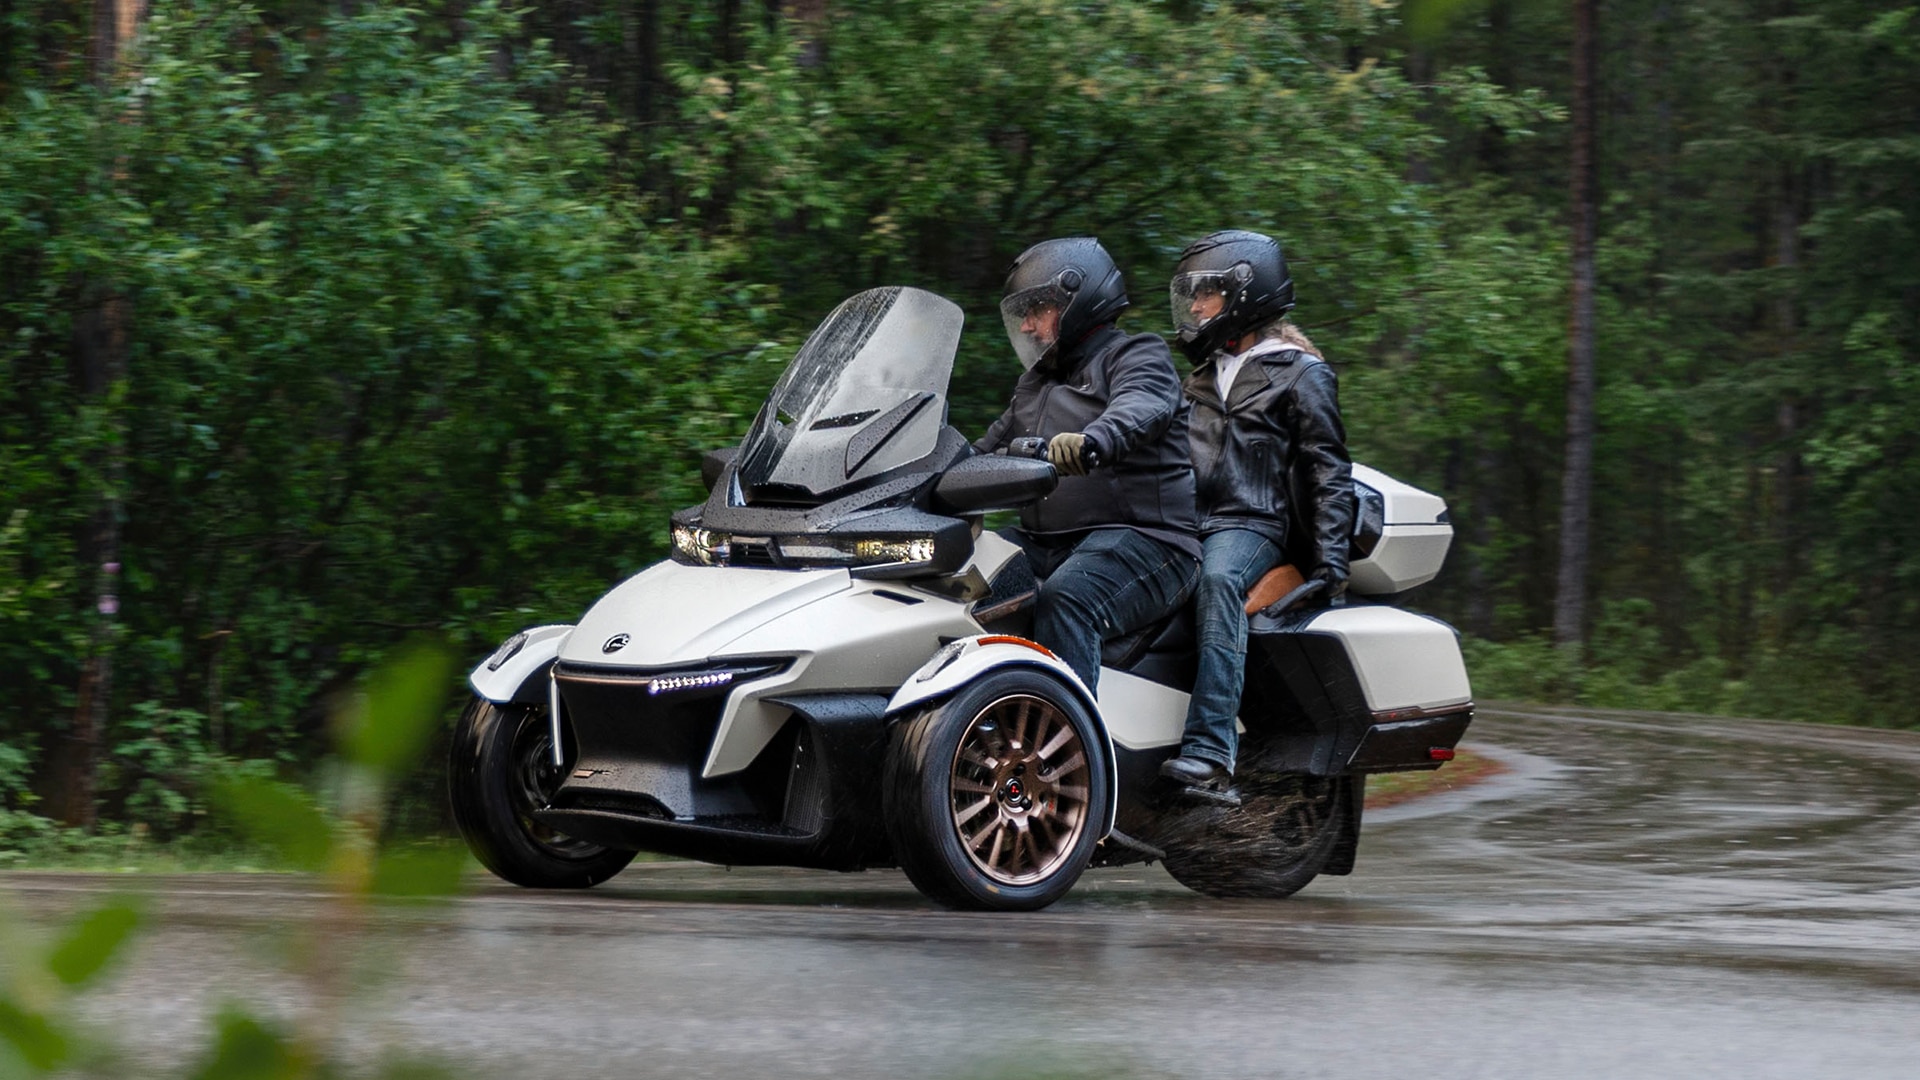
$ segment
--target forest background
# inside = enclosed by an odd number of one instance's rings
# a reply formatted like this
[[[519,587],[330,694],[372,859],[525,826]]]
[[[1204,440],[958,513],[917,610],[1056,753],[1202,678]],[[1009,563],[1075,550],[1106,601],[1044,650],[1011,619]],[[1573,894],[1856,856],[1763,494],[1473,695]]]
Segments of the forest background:
[[[953,385],[952,422],[976,432],[1000,409],[1017,370],[994,310],[1010,257],[1049,235],[1097,234],[1129,274],[1132,330],[1168,330],[1163,285],[1184,242],[1221,226],[1268,230],[1286,242],[1305,326],[1337,368],[1355,456],[1448,498],[1457,532],[1447,571],[1413,600],[1465,631],[1478,695],[1910,726],[1920,673],[1920,7],[1894,0],[1597,0],[1599,222],[1593,518],[1579,647],[1552,643],[1567,419],[1572,5],[1541,0],[1003,3],[980,0],[535,0],[511,13],[492,3],[261,2],[0,0],[0,686],[0,861],[59,844],[204,838],[209,782],[238,768],[301,776],[318,763],[335,703],[370,666],[419,633],[476,659],[524,624],[570,620],[610,583],[663,555],[668,512],[698,499],[698,454],[736,440],[786,358],[835,301],[873,284],[919,284],[957,299],[970,318]],[[432,763],[401,796],[395,828],[433,827]]]

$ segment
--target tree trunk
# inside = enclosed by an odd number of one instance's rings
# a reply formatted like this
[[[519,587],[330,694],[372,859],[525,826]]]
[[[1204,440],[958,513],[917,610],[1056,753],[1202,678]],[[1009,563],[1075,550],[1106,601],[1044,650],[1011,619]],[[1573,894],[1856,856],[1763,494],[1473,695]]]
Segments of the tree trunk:
[[[1503,89],[1512,89],[1515,81],[1513,55],[1511,42],[1512,0],[1493,0],[1487,8],[1488,56],[1486,67],[1488,79]],[[1511,163],[1510,149],[1506,130],[1498,125],[1489,123],[1479,132],[1477,142],[1481,165],[1490,174],[1503,177],[1508,174]]]
[[[1594,428],[1595,245],[1598,196],[1595,90],[1597,57],[1595,26],[1595,0],[1574,0],[1574,18],[1571,194],[1573,207],[1572,280],[1565,460],[1562,482],[1561,531],[1553,634],[1557,645],[1577,650],[1583,642],[1586,618],[1585,604],[1589,558]]]
[[[91,465],[100,482],[98,502],[79,538],[78,551],[83,564],[92,568],[94,582],[88,652],[82,667],[76,710],[60,760],[64,768],[58,817],[72,825],[90,829],[95,823],[94,806],[99,744],[106,725],[113,684],[113,648],[119,610],[121,487],[126,469],[122,426],[116,418],[106,424],[105,444],[93,450]],[[95,290],[96,297],[75,320],[74,353],[77,378],[88,400],[112,411],[112,389],[126,378],[130,303],[125,295],[109,285]]]
[[[1774,467],[1774,526],[1770,538],[1776,547],[1776,578],[1769,630],[1770,645],[1781,645],[1794,620],[1790,608],[1800,571],[1799,488],[1802,465],[1797,446],[1804,420],[1799,379],[1789,376],[1781,380],[1782,388],[1776,407],[1775,427],[1779,450]],[[1796,280],[1801,248],[1801,196],[1805,183],[1801,166],[1790,160],[1778,164],[1773,194],[1771,263],[1784,281],[1776,283],[1772,314],[1775,361],[1782,374],[1790,371],[1800,348]],[[1791,59],[1783,58],[1773,66],[1774,89],[1771,95],[1771,125],[1781,135],[1793,131],[1798,72]],[[1775,6],[1774,18],[1789,18],[1797,14],[1797,4],[1788,0]]]
[[[730,69],[744,58],[744,42],[740,29],[740,0],[719,0],[719,32],[720,58]]]
[[[633,120],[644,129],[655,119],[657,89],[662,80],[659,73],[660,19],[659,0],[640,0],[635,13],[637,25],[629,36],[631,48],[629,56],[635,88],[632,110]]]
[[[132,304],[122,289],[108,280],[82,285],[83,307],[74,325],[74,366],[85,401],[109,412],[102,445],[93,452],[92,472],[99,479],[98,502],[78,543],[80,558],[93,572],[88,653],[82,665],[76,709],[63,752],[57,755],[62,771],[58,816],[69,824],[90,830],[94,825],[99,751],[113,692],[113,652],[120,606],[118,593],[122,508],[121,491],[125,475],[124,427],[113,399],[115,389],[127,378]],[[88,59],[94,82],[104,87],[121,75],[126,55],[147,9],[144,0],[95,0]],[[116,161],[109,183],[117,185],[124,179],[125,161]]]
[[[810,69],[819,67],[825,61],[825,46],[824,39],[829,5],[827,0],[785,0],[781,5],[782,13],[786,16],[790,30],[799,45],[799,67]]]

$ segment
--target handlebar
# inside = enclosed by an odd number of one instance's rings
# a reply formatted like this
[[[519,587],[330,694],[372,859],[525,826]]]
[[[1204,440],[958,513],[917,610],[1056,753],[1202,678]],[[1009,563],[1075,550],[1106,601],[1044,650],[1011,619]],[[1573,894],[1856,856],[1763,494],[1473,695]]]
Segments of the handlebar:
[[[1025,436],[1012,439],[1005,450],[1008,456],[1022,457],[1043,460],[1048,458],[1047,450],[1049,442],[1047,438],[1036,436]],[[1101,455],[1089,446],[1085,453],[1086,464],[1089,471],[1099,467],[1102,463]]]
[[[1325,580],[1315,578],[1307,580],[1264,609],[1259,613],[1268,616],[1278,616],[1316,596],[1324,591],[1328,584]]]

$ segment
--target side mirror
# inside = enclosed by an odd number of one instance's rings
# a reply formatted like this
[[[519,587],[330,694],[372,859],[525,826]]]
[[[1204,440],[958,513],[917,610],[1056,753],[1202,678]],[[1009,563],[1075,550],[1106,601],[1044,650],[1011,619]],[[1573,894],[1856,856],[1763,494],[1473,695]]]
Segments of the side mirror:
[[[730,446],[708,451],[702,456],[701,473],[704,486],[709,490],[713,488],[737,454],[738,446]]]
[[[933,496],[949,512],[974,513],[997,509],[1010,509],[1028,504],[1052,492],[1058,483],[1058,476],[1052,465],[1044,460],[1000,455],[981,455],[962,460],[948,469],[937,483]]]

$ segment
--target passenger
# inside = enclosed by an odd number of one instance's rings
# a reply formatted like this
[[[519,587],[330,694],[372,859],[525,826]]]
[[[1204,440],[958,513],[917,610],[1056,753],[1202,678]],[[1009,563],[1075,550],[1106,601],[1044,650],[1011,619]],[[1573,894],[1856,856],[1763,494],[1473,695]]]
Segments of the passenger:
[[[1155,334],[1126,334],[1113,323],[1128,301],[1122,276],[1097,239],[1065,237],[1036,244],[1014,260],[1000,305],[1008,335],[1024,368],[1007,410],[973,446],[989,453],[1023,437],[1042,437],[1061,478],[1052,495],[1021,510],[1021,525],[1002,534],[1025,549],[1040,580],[1033,634],[1073,670],[1091,691],[1098,683],[1101,644],[1168,615],[1189,599],[1199,554],[1193,471],[1188,461],[1186,409],[1167,343]]]
[[[1235,721],[1243,688],[1248,632],[1245,595],[1264,574],[1290,558],[1330,601],[1346,588],[1355,499],[1333,371],[1306,336],[1284,316],[1294,307],[1294,287],[1278,242],[1263,234],[1234,230],[1213,233],[1184,249],[1171,282],[1171,295],[1177,343],[1197,365],[1183,386],[1191,405],[1191,458],[1196,471],[1204,551],[1196,602],[1199,665],[1180,754],[1164,763],[1160,772],[1191,798],[1238,805],[1231,783],[1238,749]]]

